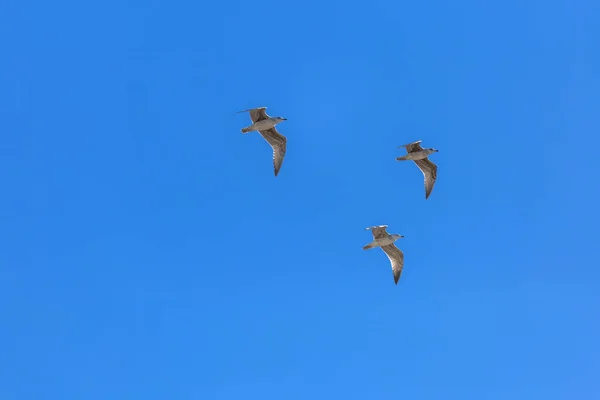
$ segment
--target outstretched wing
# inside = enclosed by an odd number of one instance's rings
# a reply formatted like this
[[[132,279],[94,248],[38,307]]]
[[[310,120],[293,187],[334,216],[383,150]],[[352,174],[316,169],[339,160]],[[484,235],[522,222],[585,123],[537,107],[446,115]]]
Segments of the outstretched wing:
[[[400,148],[405,147],[408,153],[419,151],[423,149],[420,144],[422,141],[420,140],[415,142],[414,142],[400,146],[398,147]]]
[[[248,112],[250,113],[250,117],[253,123],[266,119],[270,118],[269,117],[266,112],[266,107],[259,107],[257,108],[250,109],[239,111],[238,113]]]
[[[286,145],[287,141],[286,137],[282,135],[273,126],[273,128],[259,132],[264,139],[269,143],[273,150],[273,160],[274,170],[275,176],[277,176],[282,165],[284,157],[286,153]]]
[[[388,257],[390,261],[392,267],[395,284],[397,284],[400,278],[403,268],[404,263],[404,259],[403,252],[399,249],[393,244],[388,245],[381,247]]]
[[[424,180],[425,188],[426,200],[430,196],[436,180],[437,176],[437,166],[431,161],[427,158],[418,160],[414,160],[415,163],[422,172],[424,176]]]
[[[366,228],[364,229],[369,230],[371,230],[373,235],[373,239],[377,239],[389,236],[386,230],[386,228],[389,226],[385,225],[382,225],[378,226],[374,226]]]

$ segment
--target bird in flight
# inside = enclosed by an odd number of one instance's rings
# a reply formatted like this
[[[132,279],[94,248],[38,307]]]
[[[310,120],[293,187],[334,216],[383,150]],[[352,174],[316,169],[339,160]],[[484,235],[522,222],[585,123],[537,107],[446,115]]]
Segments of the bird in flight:
[[[373,226],[364,229],[371,230],[374,240],[370,243],[364,246],[362,250],[367,250],[376,247],[381,247],[381,248],[389,258],[392,268],[395,284],[397,284],[402,272],[404,263],[404,256],[402,251],[395,246],[394,242],[399,239],[404,237],[403,235],[395,234],[390,234],[386,231],[387,225],[382,225],[378,226]]]
[[[437,176],[437,167],[433,162],[428,159],[428,156],[434,153],[438,152],[438,150],[431,148],[423,149],[420,144],[421,140],[408,144],[400,146],[399,148],[405,147],[408,153],[401,157],[396,158],[397,161],[411,160],[415,162],[415,163],[424,175],[425,193],[427,200],[430,195],[434,186]]]
[[[238,113],[249,112],[252,123],[251,125],[240,130],[244,134],[253,131],[258,131],[261,135],[273,149],[273,156],[274,174],[277,176],[282,165],[286,150],[286,137],[279,133],[276,128],[276,125],[283,121],[287,120],[287,118],[279,117],[270,117],[266,112],[266,107],[260,107],[251,109],[239,111]]]

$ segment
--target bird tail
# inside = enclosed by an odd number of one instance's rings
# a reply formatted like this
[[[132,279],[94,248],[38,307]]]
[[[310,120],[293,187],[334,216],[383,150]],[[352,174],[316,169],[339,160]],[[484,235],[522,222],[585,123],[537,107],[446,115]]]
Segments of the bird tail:
[[[249,127],[244,127],[246,128],[242,128],[241,131],[241,132],[245,134],[253,130]]]
[[[398,157],[396,159],[397,161],[401,161],[408,160],[406,157],[409,155],[404,155],[406,156]]]
[[[375,241],[372,242],[368,244],[363,247],[363,250],[367,250],[372,248],[377,247],[377,245]]]

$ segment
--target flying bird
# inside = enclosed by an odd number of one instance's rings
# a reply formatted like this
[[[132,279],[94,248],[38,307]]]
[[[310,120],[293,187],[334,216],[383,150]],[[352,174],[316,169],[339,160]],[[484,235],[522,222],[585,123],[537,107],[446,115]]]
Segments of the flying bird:
[[[253,131],[258,131],[261,135],[269,144],[273,150],[273,156],[274,174],[277,176],[281,167],[286,151],[286,145],[287,139],[277,131],[275,126],[281,122],[287,120],[287,118],[279,117],[270,117],[266,112],[266,107],[261,107],[240,111],[236,113],[249,112],[253,124],[240,130],[244,134]]]
[[[403,252],[394,245],[394,242],[399,239],[404,237],[403,235],[395,234],[390,234],[386,231],[387,225],[379,225],[381,226],[376,226],[365,228],[367,230],[371,230],[374,240],[370,243],[364,246],[362,250],[367,250],[376,247],[381,247],[381,248],[389,258],[392,268],[395,284],[397,284],[403,269],[404,261],[404,257]]]
[[[425,191],[426,199],[430,196],[437,177],[437,167],[433,162],[428,159],[428,156],[434,153],[438,152],[438,150],[431,148],[423,149],[420,144],[421,140],[408,144],[400,146],[399,148],[405,147],[408,153],[401,157],[395,159],[399,161],[410,160],[414,161],[423,174],[424,176]]]

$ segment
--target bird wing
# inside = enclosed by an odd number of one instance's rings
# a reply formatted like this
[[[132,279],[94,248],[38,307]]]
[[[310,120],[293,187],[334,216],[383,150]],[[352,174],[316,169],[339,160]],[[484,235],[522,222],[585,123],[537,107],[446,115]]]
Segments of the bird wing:
[[[424,180],[426,196],[426,200],[429,197],[434,186],[437,176],[437,166],[431,161],[427,158],[418,160],[414,160],[415,163],[422,172],[424,176]]]
[[[262,137],[269,143],[273,150],[273,158],[274,170],[275,176],[277,176],[282,165],[284,157],[286,153],[286,145],[287,139],[277,131],[275,127],[267,130],[259,131]]]
[[[268,114],[266,112],[266,107],[257,107],[259,108],[255,108],[239,111],[238,113],[246,112],[250,112],[250,117],[253,123],[269,118]]]
[[[422,141],[420,140],[415,142],[414,142],[400,146],[398,147],[400,148],[405,147],[408,153],[419,151],[423,149],[420,144]]]
[[[378,226],[374,226],[366,228],[364,229],[369,230],[371,230],[373,235],[373,239],[377,239],[389,236],[388,235],[387,230],[386,232],[387,225],[382,225]]]
[[[402,272],[404,263],[404,257],[403,252],[399,249],[393,244],[388,245],[381,247],[388,257],[391,263],[395,283],[397,284]]]

